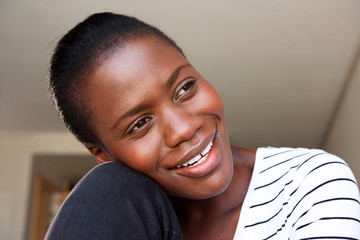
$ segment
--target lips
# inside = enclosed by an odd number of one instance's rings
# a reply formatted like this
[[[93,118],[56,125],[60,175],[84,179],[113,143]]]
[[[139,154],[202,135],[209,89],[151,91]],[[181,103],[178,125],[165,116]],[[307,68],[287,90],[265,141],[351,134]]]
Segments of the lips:
[[[189,167],[193,167],[198,165],[205,161],[208,156],[210,151],[213,144],[211,141],[202,152],[193,158],[186,162],[177,166],[176,168],[182,168]]]
[[[189,177],[200,178],[209,174],[215,169],[222,159],[219,155],[217,143],[215,139],[213,139],[202,151],[202,152],[184,163],[180,164],[171,170],[181,175]]]

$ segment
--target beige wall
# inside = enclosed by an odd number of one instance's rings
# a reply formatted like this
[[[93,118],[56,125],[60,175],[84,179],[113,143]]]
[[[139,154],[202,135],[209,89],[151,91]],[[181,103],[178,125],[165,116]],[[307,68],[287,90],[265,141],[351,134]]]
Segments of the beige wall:
[[[23,240],[25,236],[30,184],[31,173],[33,154],[85,154],[86,150],[76,141],[72,135],[64,133],[54,134],[11,133],[2,133],[0,135],[0,151],[1,155],[0,168],[0,239]]]
[[[329,152],[333,153],[343,158],[351,167],[359,183],[360,180],[360,61],[358,61],[352,77],[350,81],[342,103],[324,148]]]

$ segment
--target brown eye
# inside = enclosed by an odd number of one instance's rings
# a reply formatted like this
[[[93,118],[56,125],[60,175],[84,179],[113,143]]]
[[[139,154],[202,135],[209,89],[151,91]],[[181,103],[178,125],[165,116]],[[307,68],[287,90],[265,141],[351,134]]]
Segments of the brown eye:
[[[195,82],[195,80],[191,80],[191,81],[186,82],[177,93],[175,98],[176,100],[188,92],[193,86]]]
[[[146,116],[148,117],[144,117],[136,121],[135,123],[131,129],[128,134],[131,134],[140,130],[145,127],[146,127],[147,123],[153,118]]]

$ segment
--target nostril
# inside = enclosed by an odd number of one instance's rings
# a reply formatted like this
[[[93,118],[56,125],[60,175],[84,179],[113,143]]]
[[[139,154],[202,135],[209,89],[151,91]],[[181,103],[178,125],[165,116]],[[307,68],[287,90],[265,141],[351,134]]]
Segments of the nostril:
[[[174,148],[181,144],[182,143],[191,140],[196,134],[201,127],[202,125],[202,119],[199,117],[188,117],[184,118],[177,118],[167,124],[166,123],[165,131],[166,143],[169,147]]]

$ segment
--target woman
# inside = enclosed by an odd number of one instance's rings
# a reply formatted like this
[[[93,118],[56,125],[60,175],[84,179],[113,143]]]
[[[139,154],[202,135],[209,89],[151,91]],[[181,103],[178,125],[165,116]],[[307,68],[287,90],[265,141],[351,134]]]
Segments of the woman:
[[[321,150],[274,148],[248,149],[230,146],[224,118],[222,101],[214,89],[195,69],[187,60],[182,51],[173,41],[157,29],[131,17],[109,13],[100,13],[91,16],[68,32],[59,42],[51,61],[49,89],[52,97],[67,127],[85,146],[100,164],[82,179],[65,202],[47,233],[47,239],[308,239],[360,239],[360,213],[359,194],[356,182],[347,165],[340,159]]]

